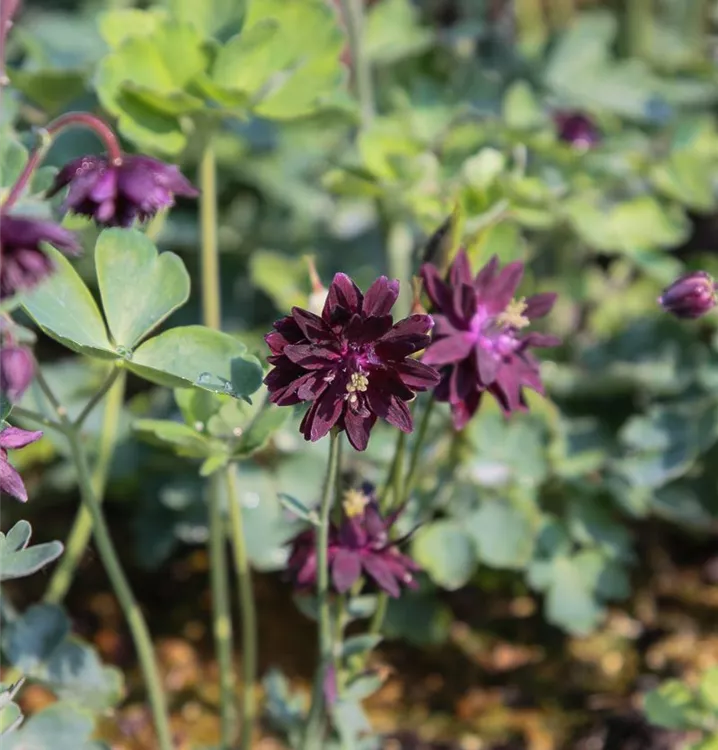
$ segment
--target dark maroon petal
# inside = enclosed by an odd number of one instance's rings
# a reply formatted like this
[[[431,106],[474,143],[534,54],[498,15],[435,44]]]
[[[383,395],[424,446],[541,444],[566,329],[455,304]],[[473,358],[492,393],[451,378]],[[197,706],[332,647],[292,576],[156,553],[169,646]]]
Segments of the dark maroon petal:
[[[329,386],[331,379],[341,377],[333,373],[328,373],[325,371],[312,371],[296,380],[296,390],[297,394],[302,401],[313,401],[323,394]],[[344,390],[345,378],[340,379],[342,384],[338,386],[340,390]]]
[[[371,430],[376,421],[376,416],[372,414],[365,415],[357,414],[347,408],[344,414],[344,424],[347,436],[351,445],[358,451],[364,451],[368,444]]]
[[[347,549],[340,548],[335,553],[332,565],[332,579],[334,586],[339,593],[344,593],[350,589],[354,585],[361,574],[361,563],[359,555],[356,551]]]
[[[497,273],[499,264],[498,256],[494,255],[478,273],[474,281],[474,287],[479,298],[483,298],[488,295]]]
[[[391,315],[386,315],[382,317],[375,317],[363,318],[359,315],[353,315],[344,330],[344,334],[347,339],[354,344],[365,344],[375,341],[380,338],[392,328],[393,319]]]
[[[99,166],[106,166],[107,162],[106,158],[98,156],[84,156],[73,160],[60,169],[56,175],[52,184],[46,193],[47,197],[52,197],[63,188],[79,177],[83,176],[89,171],[94,171]]]
[[[407,359],[396,364],[395,367],[396,372],[404,385],[415,391],[422,391],[427,390],[435,386],[439,383],[440,377],[439,373],[433,368],[428,366],[422,362],[411,359]]]
[[[420,273],[424,283],[424,287],[434,307],[439,311],[445,313],[452,307],[452,294],[449,286],[443,281],[437,268],[432,264],[424,264],[421,269]]]
[[[500,363],[496,356],[491,352],[477,346],[474,351],[475,355],[476,368],[480,382],[485,386],[492,382],[496,377]]]
[[[9,463],[6,458],[0,455],[0,496],[6,494],[22,502],[26,502],[28,498],[26,489],[20,475]]]
[[[372,577],[380,588],[394,598],[398,598],[400,594],[400,587],[395,577],[380,557],[372,555],[369,555],[362,558],[362,564],[368,575]]]
[[[17,449],[22,448],[40,439],[43,435],[42,431],[27,431],[16,427],[9,426],[0,432],[0,448],[7,449]]]
[[[19,400],[30,384],[34,376],[34,360],[29,348],[18,346],[5,346],[0,341],[0,392],[5,394],[11,403]]]
[[[341,354],[331,347],[316,345],[318,344],[289,344],[284,349],[284,354],[289,360],[307,370],[324,369],[332,366],[341,359]]]
[[[323,311],[322,316],[326,321],[331,323],[335,321],[337,312],[341,315],[348,313],[349,315],[360,313],[363,305],[363,296],[361,292],[354,282],[344,273],[336,273],[329,288]]]
[[[292,309],[292,316],[297,325],[306,338],[311,342],[322,342],[324,343],[333,341],[335,337],[322,319],[313,313],[294,306]]]
[[[460,249],[451,265],[449,272],[449,281],[452,286],[465,284],[472,285],[472,274],[469,260],[465,250]]]
[[[427,348],[422,357],[422,362],[428,365],[443,365],[458,362],[468,357],[475,347],[475,342],[470,339],[463,331],[457,335],[434,340]]]
[[[469,322],[477,311],[478,300],[476,292],[473,286],[466,284],[460,284],[454,288],[453,304],[454,314],[457,320],[465,321]]]
[[[346,392],[342,382],[335,381],[313,402],[302,423],[302,431],[306,439],[314,442],[324,437],[339,420],[345,403],[344,398]]]
[[[464,360],[459,364],[452,368],[449,380],[449,402],[453,404],[465,401],[469,397],[471,393],[477,390],[481,390],[483,387],[477,380],[476,373],[469,360]]]
[[[403,358],[426,347],[430,340],[428,333],[433,328],[433,321],[430,316],[421,314],[414,314],[398,322],[377,342],[376,349],[380,356],[390,358]]]
[[[557,297],[557,293],[542,293],[529,297],[526,301],[526,309],[523,314],[530,319],[540,318],[549,313],[555,304]]]
[[[482,391],[475,391],[467,395],[463,401],[455,403],[451,405],[452,419],[455,430],[459,431],[463,429],[477,411],[481,401]]]
[[[464,333],[469,330],[468,326],[458,328],[445,316],[441,314],[431,314],[435,324],[432,333],[434,339],[445,336],[450,336],[462,333]]]
[[[524,270],[524,265],[521,261],[516,261],[507,265],[500,271],[491,287],[487,292],[487,307],[492,313],[497,314],[503,311],[508,305],[514,296],[517,288],[523,276]]]
[[[521,341],[521,348],[533,347],[542,348],[547,348],[559,346],[562,342],[561,338],[553,335],[536,332],[531,332],[524,337]]]
[[[411,433],[413,429],[413,422],[410,411],[405,401],[402,400],[393,395],[388,395],[381,390],[370,388],[367,394],[367,399],[371,410],[379,417],[406,433]]]
[[[301,568],[296,575],[296,581],[301,585],[305,585],[314,584],[316,580],[317,566],[317,560],[315,551],[311,550],[307,555],[305,560]]]
[[[66,254],[75,254],[80,252],[81,248],[74,234],[52,222],[26,217],[3,215],[0,221],[0,244],[3,254],[3,260],[17,248],[22,249],[38,248],[40,242],[47,242]]]
[[[381,276],[370,286],[365,295],[362,307],[362,311],[365,317],[382,317],[389,314],[399,295],[400,286],[398,280],[390,280],[385,276]]]

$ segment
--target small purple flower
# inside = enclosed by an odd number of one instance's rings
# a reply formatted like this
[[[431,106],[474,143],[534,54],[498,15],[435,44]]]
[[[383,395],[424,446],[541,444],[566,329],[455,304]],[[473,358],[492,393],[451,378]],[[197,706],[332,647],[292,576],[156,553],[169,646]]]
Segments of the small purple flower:
[[[538,363],[528,351],[530,347],[550,347],[560,344],[559,338],[534,332],[522,337],[519,332],[535,318],[547,315],[557,298],[553,293],[538,294],[528,299],[512,299],[522,277],[524,268],[521,262],[510,263],[499,271],[498,257],[494,256],[474,278],[465,252],[461,250],[450,267],[448,282],[443,281],[435,265],[425,263],[421,270],[427,292],[437,312],[433,314],[436,324],[433,340],[421,361],[441,368],[442,379],[435,391],[436,400],[450,403],[455,429],[462,429],[477,410],[484,390],[490,392],[507,415],[517,410],[525,410],[524,386],[543,394]]]
[[[7,298],[20,291],[28,290],[52,273],[54,267],[51,259],[41,248],[41,243],[47,243],[67,254],[78,254],[81,249],[74,235],[69,231],[54,223],[29,217],[17,216],[0,213],[0,300]]]
[[[338,273],[330,286],[321,316],[296,307],[292,308],[292,313],[274,324],[275,331],[264,337],[271,351],[268,361],[274,366],[265,379],[272,403],[285,406],[306,402],[312,403],[299,427],[306,440],[317,441],[335,427],[346,432],[355,450],[363,451],[367,446],[371,430],[378,416],[407,433],[413,430],[413,421],[407,404],[418,392],[433,388],[440,380],[435,369],[410,358],[428,345],[433,321],[429,315],[412,315],[394,325],[390,311],[398,296],[399,283],[380,276],[364,295],[347,275]]]
[[[706,271],[695,271],[682,276],[664,290],[658,301],[664,310],[680,318],[696,319],[704,315],[716,306],[717,302],[716,293],[716,285],[713,279]]]
[[[25,503],[28,498],[26,489],[20,475],[9,463],[7,451],[11,449],[19,449],[40,439],[43,433],[39,431],[33,432],[10,426],[5,426],[0,432],[0,496],[5,493]]]
[[[600,133],[593,120],[584,114],[579,112],[559,112],[554,115],[554,121],[556,125],[559,139],[579,149],[588,149],[596,145],[600,140]]]
[[[63,209],[92,218],[101,226],[113,226],[128,227],[137,219],[144,221],[152,217],[160,210],[174,205],[174,196],[196,197],[199,193],[174,165],[170,165],[143,155],[125,155],[120,164],[112,164],[106,156],[89,155],[73,160],[61,169],[47,195],[51,197],[69,184],[69,189],[63,204]]]
[[[346,493],[342,508],[342,517],[340,526],[331,525],[329,533],[328,559],[333,589],[339,593],[346,593],[363,576],[369,577],[383,590],[393,597],[399,597],[402,587],[417,588],[414,575],[420,568],[412,559],[398,551],[397,546],[400,542],[390,540],[390,531],[402,510],[397,511],[384,518],[381,514],[371,485],[365,485],[361,490],[351,490]],[[288,574],[300,589],[312,588],[316,583],[317,565],[314,530],[308,530],[298,535],[293,542],[288,564]]]
[[[34,378],[34,361],[31,351],[26,347],[18,345],[13,342],[5,343],[0,334],[0,395],[4,395],[11,403],[18,402]]]

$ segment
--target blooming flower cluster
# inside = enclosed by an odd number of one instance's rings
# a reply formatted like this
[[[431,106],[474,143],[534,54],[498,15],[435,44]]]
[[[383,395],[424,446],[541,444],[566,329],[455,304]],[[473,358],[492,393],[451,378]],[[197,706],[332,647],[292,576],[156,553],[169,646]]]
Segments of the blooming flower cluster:
[[[434,368],[410,358],[429,344],[433,321],[429,315],[413,315],[394,324],[390,312],[399,294],[399,283],[382,276],[363,294],[347,275],[338,273],[331,283],[321,316],[295,306],[291,314],[275,323],[273,332],[264,337],[272,353],[268,360],[274,366],[265,379],[272,403],[284,406],[307,402],[311,404],[301,424],[301,430],[306,440],[317,441],[335,427],[345,432],[354,448],[361,451],[367,447],[370,432],[377,419],[381,418],[404,432],[412,432],[412,417],[407,404],[417,393],[434,387],[440,380]]]
[[[393,597],[399,597],[402,587],[416,588],[415,574],[420,569],[416,563],[397,549],[398,542],[391,540],[390,533],[401,511],[396,511],[384,518],[380,512],[373,487],[366,483],[361,489],[350,490],[345,494],[339,526],[331,525],[329,532],[328,560],[334,590],[340,593],[348,592],[362,576],[368,577],[380,588]],[[316,582],[317,563],[315,531],[311,529],[298,535],[293,542],[288,564],[288,574],[299,589],[311,588]]]

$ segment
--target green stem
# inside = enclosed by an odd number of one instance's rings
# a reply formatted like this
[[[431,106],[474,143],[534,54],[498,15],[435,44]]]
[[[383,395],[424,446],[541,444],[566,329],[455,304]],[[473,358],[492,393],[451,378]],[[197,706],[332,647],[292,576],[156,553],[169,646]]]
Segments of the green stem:
[[[115,368],[109,390],[104,389],[108,396],[103,415],[97,459],[93,471],[92,480],[93,490],[98,503],[103,502],[109,468],[113,457],[120,417],[124,400],[126,373],[123,368]],[[88,545],[92,532],[92,517],[87,507],[83,503],[78,510],[61,558],[53,573],[44,596],[44,602],[56,604],[63,601],[72,583],[75,573]],[[74,429],[79,429],[80,417],[74,422]],[[100,400],[92,398],[94,403]]]
[[[166,699],[154,655],[151,637],[144,618],[128,582],[115,548],[99,502],[95,494],[89,466],[77,430],[67,417],[66,410],[60,404],[39,370],[36,371],[36,380],[55,410],[66,435],[77,472],[81,497],[90,514],[96,547],[127,621],[139,659],[140,665],[147,688],[150,705],[160,750],[173,750]]]
[[[236,717],[234,688],[235,680],[233,665],[233,638],[231,618],[229,583],[225,554],[225,535],[218,474],[210,478],[209,497],[209,552],[213,629],[219,672],[220,702],[220,749],[230,750],[236,734]]]
[[[304,742],[304,750],[319,750],[323,747],[324,705],[323,685],[325,673],[333,658],[333,644],[329,592],[328,547],[330,516],[334,498],[339,459],[339,433],[334,429],[330,435],[329,458],[324,482],[319,514],[319,525],[316,536],[317,576],[317,599],[319,615],[319,665],[315,679],[311,705],[308,717]]]
[[[406,434],[402,431],[398,431],[394,454],[387,478],[379,496],[379,505],[382,512],[385,513],[390,509],[392,502],[392,496],[397,505],[400,500],[401,493],[398,489],[401,485],[404,458],[406,442]]]
[[[241,741],[241,750],[251,750],[253,731],[256,715],[255,685],[257,677],[257,622],[251,570],[248,559],[245,532],[238,488],[236,467],[231,463],[227,468],[226,476],[228,488],[228,500],[230,511],[230,527],[235,569],[239,584],[240,604],[240,614],[242,626],[242,665],[243,687]]]
[[[347,31],[356,96],[360,104],[362,123],[364,127],[370,124],[374,116],[374,96],[371,63],[364,53],[363,43],[364,31],[364,0],[341,0],[342,11]]]
[[[212,144],[208,143],[203,153],[200,166],[200,176],[201,264],[203,321],[206,326],[216,329],[221,328],[221,306],[217,228],[218,224],[217,209],[217,186],[215,153]]]
[[[44,427],[65,433],[61,424],[31,410],[13,405],[11,413],[11,416],[19,417],[33,421]]]
[[[111,371],[97,392],[92,397],[83,409],[78,417],[74,421],[74,426],[79,429],[89,415],[106,394],[112,387],[115,382],[124,371],[121,367],[114,366]],[[124,396],[124,387],[123,394]]]

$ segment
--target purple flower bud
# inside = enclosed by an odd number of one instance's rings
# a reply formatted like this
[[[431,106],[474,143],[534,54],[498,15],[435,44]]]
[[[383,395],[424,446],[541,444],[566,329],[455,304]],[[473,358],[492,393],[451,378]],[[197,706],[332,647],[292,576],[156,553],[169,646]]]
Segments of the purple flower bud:
[[[694,271],[679,278],[664,290],[658,301],[664,310],[680,318],[696,319],[704,315],[716,306],[716,285],[713,279],[706,271]]]
[[[42,243],[47,243],[67,254],[78,254],[81,249],[74,235],[67,230],[54,223],[27,217],[9,215],[0,213],[0,300],[7,298],[20,291],[30,289],[51,273],[53,269],[53,264],[50,258],[41,248]]]
[[[11,344],[7,345],[0,343],[0,392],[12,403],[19,400],[32,381],[34,374],[34,362],[31,351],[26,347]]]
[[[556,124],[559,139],[579,149],[588,149],[597,144],[600,140],[600,133],[592,120],[584,114],[579,112],[559,112],[554,115],[554,120]]]
[[[8,449],[19,449],[40,439],[43,433],[26,431],[19,428],[7,425],[0,432],[0,496],[5,493],[25,503],[28,498],[26,489],[20,475],[8,461]]]
[[[62,209],[93,218],[100,226],[113,226],[128,227],[137,219],[144,221],[152,217],[160,210],[173,206],[175,196],[196,197],[198,192],[176,167],[143,155],[125,155],[120,164],[112,164],[106,156],[90,155],[74,160],[61,169],[47,194],[49,198],[68,185],[69,189]]]

